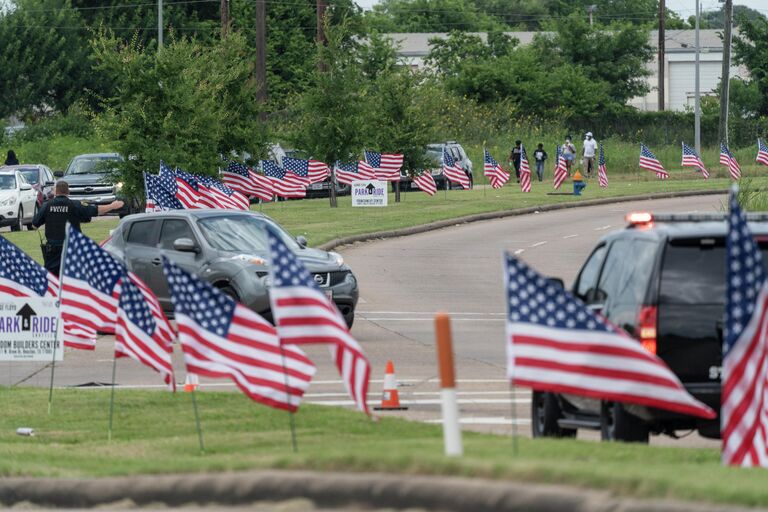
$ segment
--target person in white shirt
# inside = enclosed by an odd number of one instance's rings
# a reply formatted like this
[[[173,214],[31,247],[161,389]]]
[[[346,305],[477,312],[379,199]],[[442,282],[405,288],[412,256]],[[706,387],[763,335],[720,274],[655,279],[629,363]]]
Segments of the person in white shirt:
[[[587,132],[585,140],[583,142],[583,164],[588,177],[592,177],[595,162],[595,158],[597,151],[597,141],[593,139],[593,136],[591,132]]]

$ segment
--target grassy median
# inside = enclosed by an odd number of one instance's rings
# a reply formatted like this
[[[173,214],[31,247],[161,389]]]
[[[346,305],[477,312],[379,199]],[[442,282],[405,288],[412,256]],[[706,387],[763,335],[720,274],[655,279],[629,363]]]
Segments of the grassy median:
[[[389,193],[389,206],[385,208],[352,208],[350,196],[339,197],[339,208],[329,209],[327,198],[253,205],[253,209],[270,215],[295,235],[304,234],[311,245],[318,245],[333,239],[345,236],[413,226],[473,214],[565,202],[578,202],[588,199],[689,190],[726,189],[732,180],[725,178],[713,178],[706,180],[694,177],[692,172],[663,181],[648,181],[644,173],[641,179],[627,176],[611,181],[609,188],[600,189],[595,179],[590,180],[582,196],[564,195],[548,195],[552,190],[551,182],[534,183],[532,192],[524,195],[516,184],[509,184],[501,190],[485,189],[441,191],[432,198],[419,191],[403,193],[401,203],[394,203],[394,194]],[[5,232],[1,234],[41,262],[38,232],[25,232],[15,233]],[[105,239],[118,222],[116,218],[91,222],[83,226],[85,234],[98,241]],[[753,188],[768,187],[768,178],[757,169],[749,171]],[[563,184],[562,192],[572,191],[571,182]]]
[[[203,391],[197,394],[206,451],[200,454],[190,394],[149,391],[117,390],[112,442],[107,441],[109,391],[56,389],[52,415],[47,414],[47,389],[0,387],[0,476],[93,477],[97,476],[239,470],[267,468],[394,472],[408,474],[443,474],[568,484],[611,490],[622,495],[666,498],[768,506],[765,471],[721,467],[717,450],[659,447],[566,440],[541,440],[519,439],[516,455],[510,437],[465,432],[465,457],[453,460],[442,455],[442,436],[440,427],[390,418],[370,422],[363,414],[337,408],[306,405],[295,415],[299,451],[295,455],[291,449],[287,414],[258,405],[237,393]],[[17,427],[34,427],[35,437],[16,436]]]

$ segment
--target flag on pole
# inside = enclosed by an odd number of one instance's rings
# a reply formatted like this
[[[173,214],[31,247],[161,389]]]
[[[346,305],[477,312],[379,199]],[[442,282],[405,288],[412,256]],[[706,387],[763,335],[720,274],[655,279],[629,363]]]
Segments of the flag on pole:
[[[521,190],[524,192],[531,192],[531,172],[529,164],[527,159],[527,155],[525,149],[523,145],[521,145],[520,168],[520,180]]]
[[[160,164],[160,171],[158,175],[158,184],[178,201],[181,205],[183,209],[189,209],[198,208],[198,203],[200,199],[200,195],[195,185],[179,177],[175,171],[161,161]]]
[[[288,198],[304,198],[306,195],[306,182],[300,179],[293,173],[287,172],[278,165],[275,161],[267,160],[262,160],[261,163],[264,174],[271,182],[275,194],[281,197]]]
[[[513,256],[505,254],[504,271],[507,299],[507,338],[508,376],[514,383],[537,390],[571,394],[603,400],[637,404],[710,419],[717,417],[715,412],[689,394],[678,379],[663,361],[643,348],[639,342],[588,309],[582,302],[560,287],[553,284]]]
[[[97,331],[114,333],[116,328],[118,303],[122,281],[125,276],[125,268],[94,242],[69,225],[62,260],[62,277],[60,290],[61,316],[66,328],[68,323],[77,326],[82,334],[80,341],[73,341],[70,346],[91,350],[95,348],[95,338]]]
[[[762,164],[768,166],[768,146],[758,137],[758,151],[756,159],[756,163]]]
[[[608,184],[607,172],[606,167],[605,157],[602,142],[600,145],[599,159],[598,166],[598,180],[600,188],[607,188]]]
[[[179,209],[185,209],[184,205],[176,198],[174,193],[168,190],[162,183],[167,182],[169,178],[163,178],[145,172],[144,177],[146,201],[145,212],[149,212]],[[175,181],[174,183],[174,191],[175,189]]]
[[[364,180],[373,180],[377,179],[374,169],[370,165],[365,162],[361,161],[344,163],[337,161],[335,167],[336,180],[340,183],[351,185],[353,181]]]
[[[299,348],[290,344],[281,345],[274,328],[260,316],[207,283],[196,278],[164,258],[163,266],[174,306],[180,341],[187,371],[201,376],[231,379],[243,393],[253,400],[264,405],[293,412],[297,410],[303,395],[307,389],[316,370],[315,366]]]
[[[307,160],[294,158],[285,156],[282,161],[283,167],[285,170],[294,174],[300,179],[305,182],[307,186],[312,183],[321,182],[328,178],[330,174],[330,170],[327,164],[316,160]]]
[[[4,237],[0,236],[0,295],[19,297],[56,297],[58,293],[58,278],[51,273]]]
[[[554,189],[559,189],[562,184],[567,178],[567,168],[566,161],[561,149],[561,146],[558,145],[556,151],[556,166],[554,170]]]
[[[492,157],[485,147],[484,150],[484,173],[489,180],[493,189],[501,189],[508,181],[510,177],[509,173],[503,169],[493,157]]]
[[[302,263],[277,235],[267,228],[271,258],[270,272],[272,277],[272,287],[270,291],[270,301],[278,335],[282,344],[331,344],[331,355],[350,395],[358,408],[368,414],[367,396],[370,376],[370,365],[361,347],[351,334],[343,317],[334,303],[317,285]]]
[[[640,144],[640,155],[639,166],[642,168],[653,171],[656,173],[657,178],[661,179],[665,179],[669,178],[669,173],[664,168],[660,162],[650,150],[644,144]]]
[[[765,402],[768,384],[768,292],[762,254],[748,226],[746,217],[738,203],[734,189],[730,196],[730,208],[726,246],[727,254],[727,279],[722,373],[721,409],[722,460],[723,464],[749,467],[754,466],[768,466],[768,409]]]
[[[222,209],[250,210],[250,200],[244,195],[223,184],[220,180],[210,176],[202,175],[193,175],[186,173],[194,178],[197,182],[201,195],[201,206]],[[177,167],[177,172],[185,172],[178,169]]]
[[[381,153],[365,150],[365,161],[373,168],[378,179],[382,181],[400,181],[400,171],[403,165],[404,155],[392,153]]]
[[[160,373],[170,389],[175,391],[175,381],[171,357],[173,334],[171,328],[154,295],[137,276],[132,275],[122,281],[118,306],[115,334],[115,357],[129,357],[146,366]]]
[[[469,178],[464,171],[460,163],[452,158],[446,146],[443,149],[443,166],[442,164],[443,173],[448,180],[460,184],[464,190],[468,190],[471,184]]]
[[[231,161],[224,171],[222,176],[224,185],[247,196],[253,196],[265,201],[271,200],[274,194],[271,181],[267,178],[259,174],[251,168],[240,163]]]
[[[709,174],[696,150],[688,146],[683,141],[682,146],[682,161],[681,165],[684,167],[687,166],[696,168],[701,172],[704,179],[709,179]]]
[[[720,163],[728,167],[730,175],[732,179],[736,180],[740,179],[741,175],[741,170],[740,166],[732,153],[726,145],[721,143],[720,159]]]
[[[425,170],[420,174],[413,177],[413,181],[420,190],[431,196],[435,195],[437,188],[436,182],[429,171]]]

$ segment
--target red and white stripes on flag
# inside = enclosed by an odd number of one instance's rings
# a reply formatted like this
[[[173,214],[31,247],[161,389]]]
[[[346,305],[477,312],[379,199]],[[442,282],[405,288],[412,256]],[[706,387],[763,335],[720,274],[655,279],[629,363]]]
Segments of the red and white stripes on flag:
[[[355,181],[364,180],[373,180],[377,179],[374,169],[365,162],[361,161],[345,163],[337,162],[335,166],[335,174],[337,182],[350,185]]]
[[[351,397],[359,409],[369,414],[367,397],[370,375],[370,365],[363,352],[362,348],[352,336],[343,317],[334,303],[317,285],[296,255],[284,244],[280,238],[267,227],[267,233],[270,245],[272,285],[270,292],[271,309],[281,344],[329,344],[332,357]]]
[[[404,154],[388,153],[382,153],[364,150],[365,162],[371,166],[374,170],[376,175],[376,179],[383,181],[400,181],[400,171],[403,165],[404,159]]]
[[[669,177],[669,173],[664,168],[660,162],[655,156],[644,144],[640,144],[640,150],[639,167],[652,171],[656,173],[657,178],[662,179],[666,179]]]
[[[431,196],[435,195],[437,188],[436,182],[429,171],[423,171],[419,176],[414,176],[413,181],[420,190]]]
[[[224,171],[222,175],[222,182],[228,187],[247,196],[253,196],[265,201],[271,200],[274,194],[271,181],[267,178],[258,173],[250,167],[236,162],[230,162],[228,166]]]
[[[531,192],[531,172],[526,152],[524,146],[521,145],[521,152],[519,173],[520,175],[520,184],[522,192]]]
[[[561,146],[558,145],[556,152],[556,165],[554,171],[554,180],[553,185],[555,190],[559,189],[562,184],[567,178],[567,170],[566,161],[563,154],[562,155]]]
[[[457,183],[462,186],[462,189],[466,190],[470,189],[471,185],[469,178],[463,169],[460,162],[454,159],[452,155],[449,154],[447,147],[443,147],[443,159],[442,168],[444,176],[450,181]]]
[[[507,338],[508,376],[516,384],[542,391],[573,394],[603,400],[637,404],[710,419],[716,417],[715,412],[689,394],[678,379],[663,361],[643,348],[638,342],[591,311],[580,301],[562,288],[555,285],[513,256],[506,254],[504,260],[504,278],[507,296]]]
[[[720,163],[728,167],[730,175],[732,179],[737,180],[741,178],[741,169],[735,157],[729,149],[728,147],[721,143],[720,160],[719,158]]]
[[[768,166],[768,146],[762,139],[758,138],[758,152],[756,158],[756,163]]]
[[[693,167],[699,170],[704,178],[705,179],[709,179],[709,173],[703,163],[703,162],[695,149],[688,146],[682,141],[682,160],[681,165],[684,167]]]
[[[315,366],[298,347],[280,344],[274,328],[256,313],[235,301],[209,284],[199,280],[164,258],[163,265],[175,309],[180,341],[187,372],[206,377],[231,379],[243,393],[256,402],[278,409],[296,411],[303,395],[306,391],[316,370]]]
[[[502,168],[494,158],[489,153],[485,147],[484,149],[484,175],[488,178],[493,189],[500,189],[507,183],[510,177],[510,174]]]
[[[598,174],[599,187],[603,188],[607,188],[608,182],[606,164],[605,156],[602,143],[601,142],[599,151]]]

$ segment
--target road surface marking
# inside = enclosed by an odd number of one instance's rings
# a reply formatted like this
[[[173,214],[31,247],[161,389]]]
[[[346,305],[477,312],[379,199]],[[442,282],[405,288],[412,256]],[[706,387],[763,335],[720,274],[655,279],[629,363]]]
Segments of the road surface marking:
[[[524,249],[518,249],[514,251],[514,255],[518,255],[521,254],[526,250]]]
[[[612,225],[606,225],[601,227],[595,228],[594,229],[595,231],[599,231],[606,230],[612,227]]]
[[[542,242],[538,242],[531,245],[530,248],[533,248],[538,247],[544,245],[548,243],[547,241],[540,241]]]
[[[580,236],[577,234],[570,234],[572,235],[568,235],[561,237],[564,239],[568,239]]]

